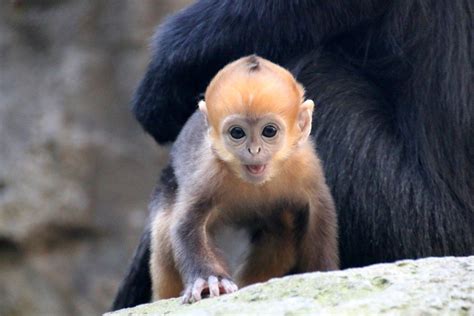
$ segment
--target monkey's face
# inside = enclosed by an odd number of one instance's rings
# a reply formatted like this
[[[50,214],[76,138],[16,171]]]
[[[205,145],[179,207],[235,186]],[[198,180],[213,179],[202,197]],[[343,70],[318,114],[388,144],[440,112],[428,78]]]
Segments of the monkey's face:
[[[281,151],[285,147],[287,135],[287,127],[283,119],[273,114],[269,114],[258,116],[248,116],[240,114],[234,114],[225,118],[222,123],[220,131],[220,137],[223,148],[219,152],[225,151],[226,161],[234,171],[239,176],[244,180],[256,184],[260,184],[270,179],[275,173],[278,162],[281,158]]]
[[[256,184],[262,184],[278,174],[282,163],[308,138],[311,128],[311,117],[314,104],[310,99],[303,102],[304,89],[287,70],[269,61],[253,56],[242,58],[226,66],[214,77],[206,90],[205,101],[199,101],[199,109],[205,115],[209,129],[211,143],[215,153],[241,178],[245,181]]]

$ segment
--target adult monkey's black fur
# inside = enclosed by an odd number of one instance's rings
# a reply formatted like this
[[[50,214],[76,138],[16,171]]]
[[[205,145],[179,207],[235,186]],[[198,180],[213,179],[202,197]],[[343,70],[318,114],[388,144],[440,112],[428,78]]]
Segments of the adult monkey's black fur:
[[[148,71],[137,92],[133,104],[134,113],[146,131],[161,143],[173,140],[188,117],[196,109],[197,99],[217,70],[230,61],[247,54],[255,53],[292,69],[307,89],[307,96],[316,102],[313,133],[338,210],[340,233],[340,251],[343,268],[406,258],[451,255],[474,255],[474,184],[473,27],[474,3],[470,0],[402,0],[398,1],[308,0],[290,1],[266,0],[252,1],[208,0],[198,2],[170,18],[160,29],[154,41],[154,55]],[[150,299],[150,285],[136,277],[148,274],[148,252],[134,257],[135,268],[124,281],[114,304],[114,309],[136,305]]]

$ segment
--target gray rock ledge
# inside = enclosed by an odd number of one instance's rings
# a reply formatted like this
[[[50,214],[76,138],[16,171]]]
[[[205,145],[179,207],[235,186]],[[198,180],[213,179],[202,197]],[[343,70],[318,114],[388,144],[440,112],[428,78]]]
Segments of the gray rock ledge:
[[[399,315],[474,315],[474,256],[463,257],[428,258],[417,260],[406,260],[388,264],[379,264],[366,267],[333,272],[318,272],[273,279],[265,283],[256,284],[242,289],[231,295],[225,295],[218,298],[206,299],[193,305],[182,305],[178,299],[171,299],[143,305],[106,314],[107,316],[130,315],[303,315],[378,315],[382,314]]]

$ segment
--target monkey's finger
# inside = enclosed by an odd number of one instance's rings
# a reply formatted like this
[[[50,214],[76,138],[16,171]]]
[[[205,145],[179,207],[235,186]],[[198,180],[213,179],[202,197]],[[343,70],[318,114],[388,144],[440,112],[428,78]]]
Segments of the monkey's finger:
[[[201,300],[201,294],[204,289],[208,286],[206,281],[204,280],[205,279],[200,278],[196,279],[193,285],[192,292],[192,297],[195,303],[196,302],[200,300]]]
[[[215,276],[210,276],[208,279],[209,292],[210,296],[211,297],[215,297],[219,296],[220,293],[219,288],[219,282],[217,277]]]
[[[188,286],[185,291],[182,298],[182,304],[190,304],[192,301],[192,287],[190,286]]]
[[[237,285],[233,282],[227,279],[222,279],[221,282],[221,284],[223,288],[225,293],[232,293],[238,290],[238,289]]]
[[[238,290],[238,286],[237,285],[233,283],[233,287],[232,292],[236,292]]]

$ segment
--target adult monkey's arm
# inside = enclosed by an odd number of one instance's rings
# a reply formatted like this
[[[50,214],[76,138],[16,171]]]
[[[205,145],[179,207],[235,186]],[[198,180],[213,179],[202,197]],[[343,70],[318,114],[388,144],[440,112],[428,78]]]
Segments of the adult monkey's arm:
[[[160,143],[174,140],[183,124],[196,108],[198,96],[204,89],[213,75],[228,62],[247,54],[256,53],[275,62],[283,64],[293,57],[318,46],[322,40],[327,39],[375,17],[383,11],[376,0],[358,1],[327,1],[303,0],[297,1],[275,0],[243,1],[227,0],[202,0],[195,3],[168,19],[158,30],[153,42],[153,55],[146,74],[139,87],[133,100],[133,112],[144,129]]]

